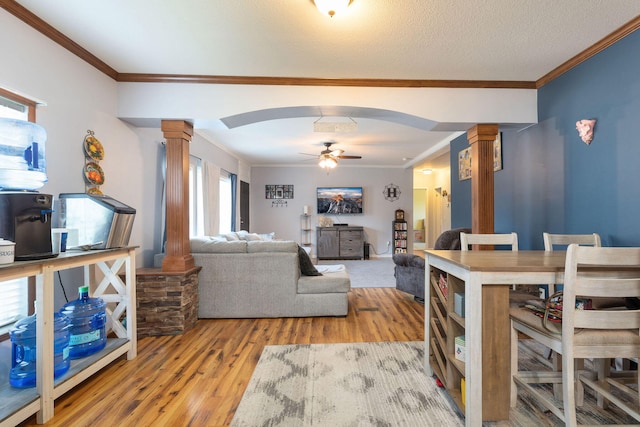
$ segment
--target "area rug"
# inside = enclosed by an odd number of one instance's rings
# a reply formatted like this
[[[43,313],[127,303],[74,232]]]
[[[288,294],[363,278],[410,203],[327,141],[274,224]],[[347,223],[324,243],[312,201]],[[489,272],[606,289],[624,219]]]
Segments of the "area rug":
[[[443,389],[437,387],[434,379],[426,374],[423,369],[424,342],[362,343],[266,346],[231,423],[232,427],[279,426],[383,427],[414,426],[463,426],[464,422]]]
[[[366,260],[322,260],[317,263],[321,265],[334,264],[341,264],[345,265],[349,274],[352,288],[375,287],[396,287],[395,281],[394,270],[395,265],[391,257],[377,257]]]

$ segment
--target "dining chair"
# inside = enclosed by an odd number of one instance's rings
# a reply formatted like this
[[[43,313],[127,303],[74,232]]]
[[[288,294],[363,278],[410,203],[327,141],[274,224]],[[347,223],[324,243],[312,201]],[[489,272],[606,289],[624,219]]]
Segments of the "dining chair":
[[[465,251],[469,250],[469,245],[504,245],[511,246],[511,251],[518,251],[518,238],[517,233],[491,234],[489,233],[485,234],[460,232],[461,250]]]
[[[637,358],[640,354],[640,310],[623,310],[576,309],[576,298],[625,297],[640,297],[640,248],[627,248],[591,247],[570,244],[567,251],[564,274],[563,314],[561,323],[545,323],[528,308],[510,307],[511,331],[511,406],[516,407],[518,386],[527,391],[527,396],[535,399],[569,426],[577,425],[576,406],[581,406],[584,398],[584,386],[590,388],[599,396],[603,396],[635,420],[640,421],[640,409],[638,405],[638,378],[636,370],[631,380],[635,384],[634,388],[628,386],[630,379],[619,377],[607,370],[587,371],[577,368],[576,359]],[[518,334],[524,334],[562,355],[562,372],[538,371],[520,371],[518,364]],[[551,392],[540,384],[562,384],[562,410],[550,397]]]
[[[506,246],[510,246],[512,251],[518,251],[518,237],[516,232],[509,233],[495,234],[488,233],[484,234],[476,233],[470,233],[460,232],[461,251],[469,251],[469,245],[488,246],[502,245]],[[516,285],[512,285],[512,289],[516,290]]]
[[[545,251],[553,251],[555,246],[564,246],[565,248],[572,243],[589,246],[601,247],[601,240],[599,234],[595,233],[589,234],[554,234],[546,232],[543,232],[544,247]],[[555,291],[555,284],[548,284],[547,296],[553,295]]]

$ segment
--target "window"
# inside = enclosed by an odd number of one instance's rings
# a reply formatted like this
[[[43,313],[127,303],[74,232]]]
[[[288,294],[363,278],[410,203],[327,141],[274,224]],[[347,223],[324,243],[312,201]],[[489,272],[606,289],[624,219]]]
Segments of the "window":
[[[232,231],[232,214],[233,210],[232,205],[233,200],[232,195],[232,191],[231,178],[228,172],[221,170],[219,183],[220,195],[220,204],[219,206],[220,210],[219,215],[220,213],[219,233],[223,234],[230,233]]]
[[[2,309],[0,312],[0,341],[7,338],[7,334],[14,322],[28,315],[29,299],[29,287],[27,278],[21,278],[12,280],[0,282],[0,298],[2,298]],[[35,122],[35,103],[20,96],[0,88],[0,118],[8,118]]]
[[[201,165],[201,160],[193,156],[190,156],[189,175],[189,223],[190,235],[191,237],[204,235],[204,213],[203,190],[203,177]]]
[[[36,103],[30,100],[4,89],[0,88],[0,117],[17,119],[35,122],[35,111]]]
[[[0,333],[4,332],[8,332],[9,326],[18,320],[28,315],[28,287],[26,278],[21,278],[12,280],[1,282],[2,294],[2,311],[0,311]]]
[[[235,175],[212,165],[207,168],[208,163],[191,155],[189,167],[189,227],[190,237],[203,236],[207,234],[227,234],[234,230],[235,202],[234,191],[234,183]]]

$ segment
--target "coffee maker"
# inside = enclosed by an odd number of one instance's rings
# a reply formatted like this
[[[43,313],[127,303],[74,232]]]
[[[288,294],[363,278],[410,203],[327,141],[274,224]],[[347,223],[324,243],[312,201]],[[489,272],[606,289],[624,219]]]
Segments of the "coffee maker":
[[[30,191],[0,191],[0,237],[15,242],[15,261],[51,258],[58,256],[52,251],[51,230],[51,220],[53,201],[53,196]]]

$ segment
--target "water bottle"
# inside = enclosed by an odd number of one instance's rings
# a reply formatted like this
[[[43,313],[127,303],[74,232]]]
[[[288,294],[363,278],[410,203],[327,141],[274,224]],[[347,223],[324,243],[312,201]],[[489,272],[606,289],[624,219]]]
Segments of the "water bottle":
[[[69,353],[71,359],[76,359],[88,356],[102,350],[106,345],[106,304],[102,298],[89,298],[89,290],[87,286],[83,286],[78,289],[79,296],[77,300],[69,302],[62,307],[61,313],[68,317],[70,321],[70,336]]]
[[[14,327],[10,332],[12,355],[11,366],[9,378],[10,385],[17,388],[25,388],[36,387],[36,313],[34,315],[24,318],[15,323]],[[70,326],[69,319],[61,313],[54,313],[54,378],[57,378],[67,372],[70,366],[69,348]]]
[[[36,190],[42,187],[47,181],[45,155],[46,131],[41,126],[28,121],[6,118],[0,118],[0,190]]]

